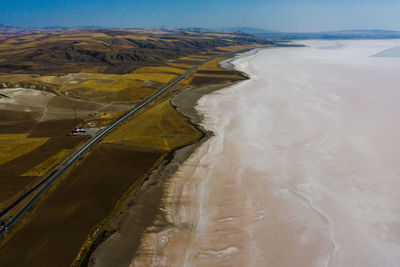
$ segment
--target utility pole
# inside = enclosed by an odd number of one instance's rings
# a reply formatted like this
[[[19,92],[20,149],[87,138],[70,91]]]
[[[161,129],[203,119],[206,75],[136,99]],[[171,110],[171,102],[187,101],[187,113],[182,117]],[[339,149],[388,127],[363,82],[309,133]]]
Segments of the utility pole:
[[[74,126],[76,129],[78,125],[77,116],[76,109],[76,105],[74,103],[74,111],[75,121]]]

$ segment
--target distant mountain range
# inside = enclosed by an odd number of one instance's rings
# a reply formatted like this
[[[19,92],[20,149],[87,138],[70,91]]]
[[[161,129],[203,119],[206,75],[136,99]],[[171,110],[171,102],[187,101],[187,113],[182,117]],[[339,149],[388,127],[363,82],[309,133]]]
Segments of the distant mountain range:
[[[275,32],[277,33],[267,32],[254,34],[254,35],[272,38],[284,39],[288,40],[311,39],[391,39],[400,38],[400,31],[378,30],[346,30],[344,31],[318,32],[312,33],[287,33]]]
[[[281,40],[279,41],[286,40],[313,39],[389,39],[400,38],[400,31],[382,30],[348,30],[338,31],[316,32],[305,32],[301,33],[293,32],[280,32],[248,27],[222,27],[220,28],[181,28],[181,30],[192,31],[196,31],[207,32],[211,31],[222,32],[226,33],[229,32],[239,32],[252,35],[274,39]]]
[[[282,39],[287,40],[310,39],[387,39],[400,38],[400,31],[384,30],[348,30],[338,31],[316,32],[293,33],[289,32],[279,32],[259,29],[253,28],[239,27],[237,28],[221,28],[220,31],[226,31],[241,32],[248,33],[253,35],[271,38]]]
[[[37,28],[35,29],[40,29],[54,31],[65,30],[80,29],[89,30],[93,30],[104,29],[104,27],[99,26],[95,26],[91,25],[93,26],[75,26],[71,27],[61,26],[51,26],[47,27]]]
[[[4,25],[0,24],[0,33],[16,33],[25,31],[25,29],[23,28],[16,27]]]
[[[238,32],[261,37],[265,37],[273,39],[282,40],[316,39],[389,39],[400,38],[400,31],[384,30],[349,30],[337,31],[315,32],[280,32],[261,29],[248,27],[213,27],[209,28],[195,27],[187,27],[185,28],[179,28],[173,30],[206,32],[233,32],[238,33]],[[0,23],[0,33],[18,33],[28,31],[53,31],[77,29],[94,30],[104,29],[106,27],[98,26],[76,26],[72,27],[56,26],[36,28],[25,28],[2,25]]]
[[[22,32],[39,31],[58,31],[65,30],[78,29],[95,30],[102,29],[105,27],[97,26],[76,26],[72,27],[56,26],[42,27],[32,28],[28,28],[9,26],[0,24],[0,33],[18,33]]]

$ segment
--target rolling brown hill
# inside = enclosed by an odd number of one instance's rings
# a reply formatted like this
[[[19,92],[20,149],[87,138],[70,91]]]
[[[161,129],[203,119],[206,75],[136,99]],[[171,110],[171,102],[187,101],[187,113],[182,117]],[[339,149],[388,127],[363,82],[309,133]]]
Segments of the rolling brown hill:
[[[255,44],[272,44],[270,40],[239,33],[231,34],[226,34],[210,32],[199,32],[159,30],[133,30],[73,30],[48,32],[50,31],[37,31],[12,35],[0,34],[0,73],[8,74],[13,73],[23,73],[52,74],[56,75],[81,72],[110,73],[119,74],[128,73],[143,65],[161,65],[167,60],[206,51],[216,50],[220,47]]]

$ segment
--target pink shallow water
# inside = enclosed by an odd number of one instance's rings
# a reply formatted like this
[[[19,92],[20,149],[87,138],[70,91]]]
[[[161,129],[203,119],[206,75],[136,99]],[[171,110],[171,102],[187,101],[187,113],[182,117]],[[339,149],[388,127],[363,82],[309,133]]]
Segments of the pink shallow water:
[[[151,264],[169,266],[400,266],[400,58],[369,57],[381,51],[400,45],[400,40],[378,41],[344,41],[339,43],[330,41],[307,41],[305,48],[276,48],[263,50],[254,55],[234,60],[234,66],[250,75],[251,79],[201,98],[197,108],[205,116],[204,127],[216,135],[202,145],[181,167],[171,180],[166,192],[166,203],[163,208],[172,226],[163,232],[149,233],[144,239],[140,255],[132,261],[137,266]]]

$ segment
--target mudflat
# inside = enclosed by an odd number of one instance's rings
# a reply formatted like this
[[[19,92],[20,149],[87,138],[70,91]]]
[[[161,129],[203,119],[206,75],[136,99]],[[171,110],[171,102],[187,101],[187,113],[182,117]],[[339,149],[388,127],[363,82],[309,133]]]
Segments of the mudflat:
[[[203,97],[199,101],[197,108],[204,116],[203,127],[216,135],[203,144],[180,167],[167,186],[162,207],[166,220],[165,227],[156,231],[148,231],[132,264],[136,266],[266,266],[398,266],[400,262],[400,238],[399,179],[400,171],[397,161],[400,155],[399,92],[400,78],[397,73],[400,66],[398,58],[372,57],[382,51],[399,46],[399,40],[376,41],[307,41],[308,47],[265,49],[255,55],[233,61],[236,68],[249,74],[251,79]]]

